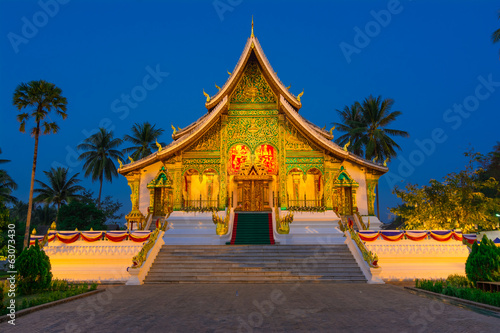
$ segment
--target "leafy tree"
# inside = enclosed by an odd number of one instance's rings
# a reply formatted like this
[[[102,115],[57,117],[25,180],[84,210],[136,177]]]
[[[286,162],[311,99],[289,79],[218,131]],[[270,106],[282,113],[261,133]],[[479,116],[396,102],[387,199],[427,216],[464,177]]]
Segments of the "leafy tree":
[[[16,190],[17,189],[17,185],[12,178],[8,175],[7,171],[3,170],[0,170],[0,201],[4,201],[6,203],[15,203],[18,199],[11,195],[12,191]],[[0,159],[0,164],[4,164],[5,163],[10,162],[10,160],[2,159]],[[1,153],[2,152],[0,148],[0,155]]]
[[[153,153],[152,152],[157,150],[156,142],[160,136],[165,130],[161,128],[155,128],[156,125],[151,125],[149,122],[145,122],[141,124],[138,123],[134,124],[131,130],[133,135],[125,135],[123,140],[129,142],[134,146],[124,149],[123,152],[126,153],[131,154],[131,156],[134,160],[138,160],[148,156]],[[165,142],[160,142],[161,146],[165,146]]]
[[[122,203],[117,200],[115,202],[112,198],[112,196],[106,196],[102,202],[100,208],[103,212],[106,218],[105,224],[123,224],[123,220],[124,214],[119,212],[123,205]],[[89,191],[84,191],[83,195],[83,202],[87,202],[97,204],[97,199],[93,197],[93,192]]]
[[[53,221],[56,221],[57,217],[57,211],[55,207],[46,204],[44,205],[36,205],[33,210],[33,215],[32,220],[31,227],[34,227],[29,231],[32,232],[33,228],[37,228],[40,226],[50,226]]]
[[[485,180],[492,178],[500,182],[500,142],[497,142],[493,148],[494,150],[485,156],[481,156],[479,160],[480,164],[484,171],[480,175],[480,179]],[[487,196],[490,197],[500,197],[499,191],[490,191],[486,190],[482,192]]]
[[[6,256],[8,253],[7,248],[8,248],[7,244],[8,236],[8,225],[10,222],[9,215],[9,211],[2,201],[0,199],[0,256]]]
[[[475,283],[478,281],[500,281],[500,250],[486,235],[481,239],[481,244],[474,243],[471,251],[466,262],[466,272],[468,279]]]
[[[50,286],[52,278],[50,259],[40,247],[39,247],[38,240],[35,245],[24,249],[16,260],[16,268],[19,276],[17,281],[18,287],[22,294],[27,295],[32,294],[37,291],[46,289]]]
[[[461,229],[466,233],[475,229],[475,225],[486,230],[495,229],[498,223],[498,219],[494,214],[500,210],[500,200],[496,198],[491,198],[484,195],[483,189],[499,191],[499,183],[493,179],[481,180],[478,175],[482,172],[480,168],[475,168],[474,163],[479,155],[475,153],[466,153],[465,155],[470,157],[470,161],[464,170],[457,173],[451,173],[444,177],[444,181],[431,180],[429,185],[420,188],[412,184],[408,184],[405,189],[395,188],[393,192],[404,204],[390,210],[395,214],[402,217],[405,221],[405,229]]]
[[[50,119],[49,113],[53,110],[65,120],[67,116],[66,109],[67,102],[66,98],[62,96],[62,90],[51,83],[41,80],[39,81],[32,81],[28,83],[21,83],[15,90],[13,97],[13,104],[20,111],[26,108],[30,108],[29,112],[20,113],[16,118],[20,123],[20,132],[25,133],[27,123],[30,119],[34,119],[35,125],[31,130],[31,134],[35,139],[35,143],[31,179],[26,227],[24,242],[24,247],[27,247],[29,243],[29,232],[31,219],[35,174],[37,161],[39,138],[40,134],[58,133],[59,127],[55,122],[45,120]]]
[[[34,192],[38,194],[34,201],[38,202],[42,202],[46,204],[52,204],[56,205],[58,213],[62,204],[64,204],[76,199],[80,199],[83,197],[78,193],[84,190],[83,186],[76,185],[81,181],[76,178],[79,174],[79,172],[68,179],[68,170],[61,167],[55,168],[57,169],[51,168],[49,172],[45,171],[44,172],[49,182],[49,184],[44,183],[36,179],[37,184],[40,185],[40,189],[35,189]],[[57,215],[56,220],[57,222]]]
[[[112,178],[118,175],[115,163],[118,158],[123,158],[122,153],[117,149],[122,143],[122,139],[114,138],[112,130],[108,132],[105,128],[100,128],[98,132],[89,137],[81,144],[77,146],[78,150],[86,151],[79,156],[79,160],[86,160],[83,168],[85,171],[85,177],[92,176],[92,181],[99,180],[100,184],[98,199],[98,208],[101,204],[101,197],[103,180],[105,179],[110,182],[112,182]]]
[[[62,206],[57,217],[59,221],[57,225],[57,230],[75,230],[76,227],[79,230],[90,230],[90,228],[97,230],[105,230],[106,228],[105,224],[106,218],[104,212],[96,207],[94,203],[88,202],[73,201],[66,205]]]

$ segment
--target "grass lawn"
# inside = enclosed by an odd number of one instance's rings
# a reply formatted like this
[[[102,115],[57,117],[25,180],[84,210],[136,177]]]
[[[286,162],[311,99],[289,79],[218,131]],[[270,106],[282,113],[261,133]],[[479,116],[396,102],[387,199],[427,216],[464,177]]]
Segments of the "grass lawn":
[[[97,284],[77,283],[72,284],[65,281],[55,280],[51,284],[49,290],[30,295],[20,295],[16,291],[16,311],[66,298],[97,289]],[[0,311],[0,315],[4,315],[8,313],[8,309],[4,307],[9,306],[10,300],[8,286],[8,282],[4,281],[3,306],[4,306]]]

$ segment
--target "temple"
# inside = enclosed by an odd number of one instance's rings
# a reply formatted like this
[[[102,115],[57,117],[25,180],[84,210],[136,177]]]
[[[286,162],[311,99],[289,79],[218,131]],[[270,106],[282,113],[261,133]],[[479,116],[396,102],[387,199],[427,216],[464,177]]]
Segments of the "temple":
[[[333,228],[338,224],[334,221],[347,217],[364,224],[369,220],[374,230],[380,222],[374,215],[375,190],[379,177],[389,170],[386,166],[363,159],[334,143],[332,131],[317,126],[305,119],[300,113],[302,92],[296,96],[280,80],[268,61],[258,40],[254,35],[252,23],[252,32],[235,67],[222,87],[217,86],[218,92],[210,97],[205,91],[207,113],[183,129],[174,129],[173,142],[164,147],[158,146],[158,151],[145,158],[121,166],[118,172],[126,178],[131,189],[132,211],[126,216],[129,229],[148,229],[152,222],[170,213],[170,219],[190,220],[190,216],[197,220],[201,215],[195,213],[216,211],[239,212],[268,212],[272,214],[274,229],[278,228],[276,220],[280,218],[275,212],[293,211],[296,220],[318,221],[322,220]]]
[[[130,285],[154,283],[208,283],[328,281],[382,283],[386,280],[401,280],[446,278],[449,274],[463,274],[470,247],[477,240],[475,235],[464,235],[456,230],[379,230],[380,222],[374,214],[375,190],[379,177],[388,171],[386,166],[364,159],[333,143],[332,128],[328,131],[313,124],[300,115],[302,93],[295,97],[280,81],[268,61],[252,29],[251,35],[236,66],[225,83],[213,97],[205,93],[207,114],[183,129],[174,129],[173,140],[166,148],[157,143],[158,151],[145,158],[120,166],[118,172],[126,178],[131,189],[132,210],[126,217],[128,230],[112,231],[57,231],[55,222],[46,235],[31,235],[31,245],[39,240],[50,258],[54,277],[67,280],[125,282]]]

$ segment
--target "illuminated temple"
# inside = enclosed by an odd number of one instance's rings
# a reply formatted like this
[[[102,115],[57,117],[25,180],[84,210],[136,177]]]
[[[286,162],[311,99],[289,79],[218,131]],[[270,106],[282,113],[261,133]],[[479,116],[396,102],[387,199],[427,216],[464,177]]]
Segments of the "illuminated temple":
[[[470,245],[476,241],[476,235],[464,235],[454,230],[379,230],[380,222],[374,214],[375,189],[380,176],[388,171],[387,167],[364,159],[333,143],[332,131],[312,124],[300,114],[302,93],[295,97],[281,82],[265,56],[252,28],[252,33],[236,66],[225,83],[213,97],[206,94],[206,114],[183,129],[174,129],[171,143],[145,158],[120,166],[118,172],[126,178],[131,189],[132,210],[127,216],[127,230],[111,231],[57,231],[55,226],[45,235],[31,235],[31,244],[39,240],[50,258],[54,277],[68,280],[125,282],[130,285],[147,283],[250,282],[338,281],[380,283],[384,280],[403,280],[419,278],[445,278],[451,274],[463,274],[469,251],[463,241]]]
[[[323,222],[333,228],[343,216],[366,222],[369,218],[373,230],[380,223],[374,215],[375,188],[380,176],[387,172],[387,167],[361,158],[334,143],[332,132],[311,123],[300,114],[302,93],[296,96],[280,80],[267,59],[252,29],[252,33],[236,66],[225,83],[213,97],[205,93],[207,114],[183,129],[174,130],[172,143],[165,147],[158,146],[158,151],[147,157],[120,167],[119,173],[125,176],[131,189],[132,210],[127,216],[129,228],[143,228],[172,211],[169,221],[203,219],[203,211],[210,217],[212,210],[231,212],[270,212],[276,230],[276,207],[282,212],[295,211],[294,220]],[[294,234],[292,225],[289,233]]]

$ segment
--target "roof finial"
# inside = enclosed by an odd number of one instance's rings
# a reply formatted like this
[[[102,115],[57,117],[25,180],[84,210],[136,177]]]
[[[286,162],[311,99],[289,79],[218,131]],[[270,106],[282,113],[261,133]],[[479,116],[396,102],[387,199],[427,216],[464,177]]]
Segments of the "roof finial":
[[[251,33],[251,37],[254,37],[254,29],[253,14],[252,17],[252,26]]]

